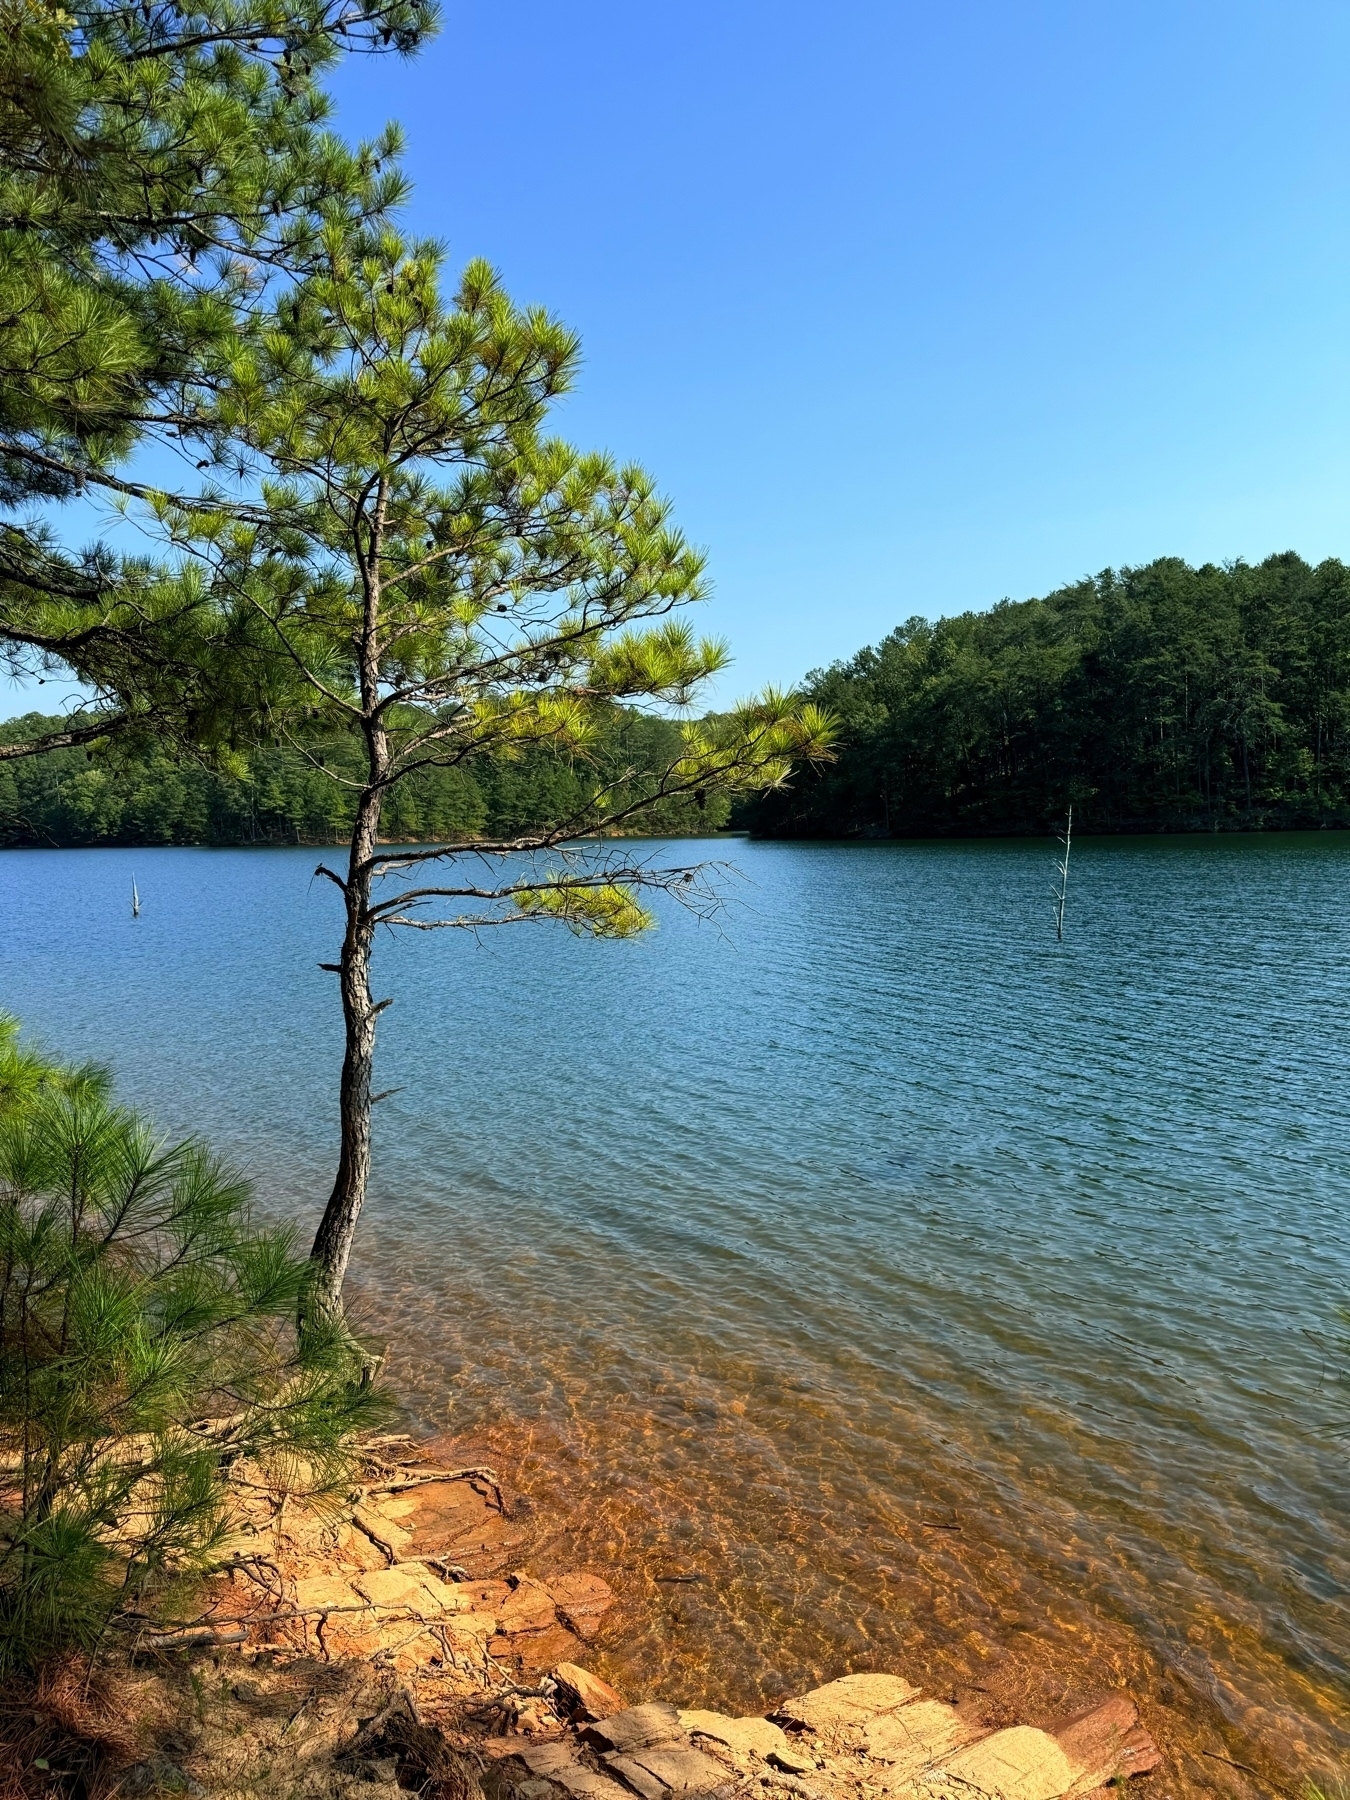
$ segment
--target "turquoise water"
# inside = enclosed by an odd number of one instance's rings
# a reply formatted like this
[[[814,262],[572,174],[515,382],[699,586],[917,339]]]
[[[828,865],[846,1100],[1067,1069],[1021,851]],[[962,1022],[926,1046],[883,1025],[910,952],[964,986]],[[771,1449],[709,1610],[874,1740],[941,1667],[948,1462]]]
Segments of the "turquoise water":
[[[418,1421],[496,1445],[556,1528],[555,1552],[586,1556],[642,1602],[609,1666],[657,1673],[671,1693],[746,1700],[883,1656],[972,1674],[1045,1656],[1087,1658],[1209,1730],[1239,1729],[1284,1761],[1350,1748],[1350,1539],[1337,1308],[1350,1300],[1350,838],[1088,841],[1076,847],[1065,943],[1054,942],[1047,844],[698,845],[739,870],[714,926],[664,906],[659,930],[637,944],[591,945],[548,927],[390,939],[378,946],[377,993],[396,996],[382,1027],[376,1182],[353,1275],[366,1318],[391,1342],[391,1371]],[[5,852],[0,861],[7,944],[1,1001],[57,1048],[115,1062],[123,1091],[176,1130],[201,1129],[249,1166],[266,1204],[312,1222],[331,1170],[338,1033],[334,980],[316,967],[336,946],[336,895],[300,851]],[[144,912],[128,916],[133,872]]]

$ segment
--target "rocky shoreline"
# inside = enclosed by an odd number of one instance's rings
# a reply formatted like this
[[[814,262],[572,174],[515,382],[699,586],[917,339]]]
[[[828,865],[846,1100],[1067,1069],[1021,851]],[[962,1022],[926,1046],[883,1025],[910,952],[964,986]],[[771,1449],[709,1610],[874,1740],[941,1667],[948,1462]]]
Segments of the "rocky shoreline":
[[[414,1790],[430,1800],[751,1800],[1061,1800],[1137,1779],[1164,1763],[1129,1694],[1110,1691],[1065,1719],[1011,1718],[972,1695],[924,1693],[897,1671],[852,1672],[750,1717],[626,1698],[587,1665],[616,1595],[601,1575],[583,1569],[536,1579],[516,1566],[526,1541],[491,1468],[457,1466],[406,1438],[367,1444],[360,1479],[341,1506],[317,1507],[279,1491],[256,1471],[240,1470],[227,1563],[200,1613],[174,1630],[144,1628],[133,1636],[114,1680],[66,1705],[64,1755],[69,1766],[83,1744],[87,1795],[197,1794],[227,1800],[396,1800]],[[30,1779],[42,1726],[37,1705],[20,1793],[42,1792]],[[57,1751],[62,1709],[48,1697],[49,1750]]]

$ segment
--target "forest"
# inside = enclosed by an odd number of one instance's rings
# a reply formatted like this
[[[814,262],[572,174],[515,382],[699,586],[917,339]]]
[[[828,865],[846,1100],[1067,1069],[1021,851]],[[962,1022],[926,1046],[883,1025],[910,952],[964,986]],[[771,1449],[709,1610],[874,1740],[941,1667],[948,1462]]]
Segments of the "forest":
[[[0,764],[0,844],[35,846],[345,843],[350,836],[359,785],[362,746],[353,736],[329,735],[309,743],[255,747],[215,760],[183,753],[155,738],[53,749]],[[600,779],[651,776],[680,752],[680,729],[666,720],[615,707],[599,744],[586,761],[543,747],[526,748],[514,757],[478,756],[456,766],[422,768],[394,787],[386,801],[382,835],[392,842],[433,841],[516,834],[545,822],[581,815]],[[689,795],[663,798],[644,811],[642,831],[672,837],[715,829],[725,823],[731,804],[724,793],[708,793],[701,802]],[[0,727],[0,741],[23,741],[57,729],[61,720],[30,713]]]
[[[1350,827],[1350,566],[1283,553],[1256,564],[1190,566],[1174,557],[1085,579],[1046,596],[937,620],[914,618],[854,658],[807,675],[798,697],[832,713],[839,734],[833,759],[799,765],[789,784],[734,803],[722,792],[660,799],[629,827],[651,835],[692,835],[732,826],[766,836],[908,836],[1013,834],[1057,828],[1072,803],[1076,830],[1102,833]],[[58,749],[0,764],[0,842],[16,845],[319,843],[349,838],[361,752],[355,737],[331,734],[304,744],[256,746],[223,758],[184,753],[154,735]],[[388,841],[436,841],[515,832],[583,812],[596,785],[626,772],[648,779],[680,752],[675,722],[615,705],[598,745],[581,758],[544,746],[418,770],[389,791],[381,833]],[[56,730],[62,721],[31,713],[0,728],[0,739],[16,741]]]
[[[1072,803],[1075,830],[1105,833],[1350,826],[1350,568],[1334,559],[1313,566],[1292,552],[1251,564],[1190,566],[1172,557],[1082,580],[1049,595],[941,619],[912,618],[875,646],[806,678],[803,695],[833,713],[841,731],[834,760],[799,769],[789,786],[741,804],[733,822],[766,836],[913,836],[1039,833],[1061,825]]]

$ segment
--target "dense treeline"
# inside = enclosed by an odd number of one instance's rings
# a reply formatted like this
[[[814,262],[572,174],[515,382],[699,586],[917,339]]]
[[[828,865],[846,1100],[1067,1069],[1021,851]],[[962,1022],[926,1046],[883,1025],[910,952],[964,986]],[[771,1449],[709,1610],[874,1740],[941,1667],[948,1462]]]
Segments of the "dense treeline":
[[[161,742],[52,750],[0,766],[0,844],[49,846],[331,843],[349,838],[357,788],[343,787],[334,774],[360,782],[362,750],[353,738],[335,737],[297,748],[255,748],[223,768],[174,754]],[[679,753],[679,727],[666,720],[615,708],[612,724],[590,761],[582,762],[538,748],[511,760],[478,758],[459,767],[421,769],[394,788],[386,801],[382,835],[389,841],[428,841],[516,833],[581,812],[595,783],[629,770],[648,775]],[[702,807],[689,797],[661,800],[642,816],[641,830],[656,835],[686,835],[723,825],[730,806],[724,794],[710,794]],[[18,741],[56,728],[60,722],[34,713],[0,726],[0,740]]]
[[[844,730],[836,762],[799,771],[791,789],[748,803],[738,821],[769,835],[920,835],[1040,832],[1060,821],[1072,801],[1076,828],[1095,832],[1350,826],[1350,568],[1333,559],[1314,567],[1288,552],[1254,566],[1194,567],[1172,558],[1087,579],[1048,596],[940,620],[912,619],[873,648],[806,679],[805,693],[837,714]]]

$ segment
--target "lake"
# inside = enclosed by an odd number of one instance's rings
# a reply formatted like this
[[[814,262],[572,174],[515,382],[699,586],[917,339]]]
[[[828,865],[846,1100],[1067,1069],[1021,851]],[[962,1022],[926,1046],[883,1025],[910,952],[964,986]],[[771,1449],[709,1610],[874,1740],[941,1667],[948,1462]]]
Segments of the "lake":
[[[1336,1316],[1350,1298],[1350,837],[1087,840],[1075,845],[1064,943],[1054,941],[1050,843],[767,844],[735,840],[644,848],[734,863],[725,912],[710,925],[662,903],[659,929],[640,942],[594,945],[547,926],[389,938],[377,945],[376,994],[396,997],[382,1024],[375,1182],[353,1269],[354,1291],[412,1419],[499,1453],[550,1532],[548,1555],[587,1560],[626,1594],[629,1620],[602,1667],[675,1699],[746,1705],[849,1667],[896,1665],[935,1682],[1036,1667],[1126,1681],[1203,1754],[1303,1766],[1350,1751],[1350,1536],[1345,1507],[1350,1354]],[[338,895],[314,874],[316,850],[6,851],[0,865],[8,943],[0,1001],[57,1050],[113,1062],[122,1092],[175,1131],[200,1130],[248,1167],[264,1205],[312,1225],[331,1174],[339,1034],[334,977]]]

